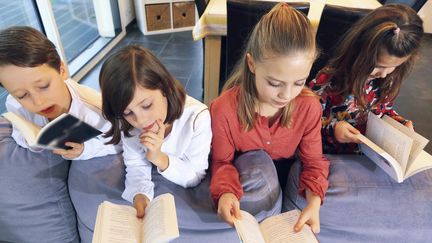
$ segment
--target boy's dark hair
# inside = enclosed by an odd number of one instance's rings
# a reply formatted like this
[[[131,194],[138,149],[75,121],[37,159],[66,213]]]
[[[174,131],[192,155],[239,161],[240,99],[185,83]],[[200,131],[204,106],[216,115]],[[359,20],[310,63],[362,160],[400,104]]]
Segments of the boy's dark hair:
[[[148,50],[138,45],[130,45],[121,49],[109,57],[102,66],[99,78],[102,96],[102,108],[104,117],[111,122],[112,126],[110,130],[106,133],[107,137],[112,136],[112,139],[107,143],[118,144],[121,138],[121,132],[124,132],[125,136],[131,136],[129,133],[133,127],[124,119],[123,112],[133,99],[136,87],[138,85],[146,89],[155,90],[161,90],[162,94],[167,98],[168,105],[167,116],[164,123],[172,123],[182,115],[186,97],[186,93],[181,83],[174,78],[166,69],[160,61]]]
[[[366,108],[364,86],[367,79],[375,67],[379,56],[385,52],[392,56],[401,57],[409,57],[404,63],[399,66],[390,74],[379,82],[379,86],[381,93],[379,103],[386,99],[393,100],[399,92],[403,79],[412,69],[415,61],[419,54],[420,46],[424,31],[423,28],[423,22],[416,12],[408,6],[401,4],[388,4],[374,10],[355,24],[346,34],[339,44],[332,58],[322,72],[332,74],[332,84],[342,95],[354,94],[355,97],[360,107]]]
[[[14,26],[0,31],[0,66],[9,65],[14,65],[20,67],[35,67],[46,64],[59,72],[60,70],[61,60],[58,54],[55,46],[47,37],[37,30],[31,27],[23,26]]]

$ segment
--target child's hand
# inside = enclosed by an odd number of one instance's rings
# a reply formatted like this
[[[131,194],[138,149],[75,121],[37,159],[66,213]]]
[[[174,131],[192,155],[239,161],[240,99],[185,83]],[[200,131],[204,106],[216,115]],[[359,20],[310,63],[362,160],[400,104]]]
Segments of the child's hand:
[[[160,128],[153,132],[152,129],[144,130],[140,135],[140,143],[147,148],[147,152],[146,157],[149,161],[155,165],[161,170],[165,170],[168,166],[168,160],[165,154],[161,152],[161,148],[163,141],[165,133],[165,126],[161,120],[157,120],[155,125],[156,125]]]
[[[71,149],[54,149],[52,153],[60,155],[67,159],[73,159],[78,157],[79,156],[80,156],[84,149],[84,144],[75,143],[71,142],[66,142],[65,145],[71,147]]]
[[[218,202],[218,208],[217,212],[219,216],[220,217],[226,222],[232,226],[233,226],[233,222],[234,218],[241,219],[240,210],[240,205],[239,201],[236,196],[232,193],[223,193]]]
[[[409,120],[407,120],[404,125],[405,126],[413,130],[414,130],[413,122]]]
[[[308,203],[307,205],[303,210],[297,222],[294,227],[294,231],[297,232],[301,231],[305,223],[309,225],[314,233],[319,233],[320,231],[320,224],[319,213],[321,201],[320,197],[312,193],[310,193],[307,189],[307,199]]]
[[[340,121],[335,124],[334,131],[334,135],[336,139],[339,143],[361,143],[361,142],[357,137],[358,134],[360,134],[360,131],[359,131],[346,121]]]
[[[141,194],[138,194],[134,197],[133,202],[134,208],[136,209],[137,213],[137,215],[135,215],[139,218],[143,218],[145,213],[145,210],[150,201],[145,195]]]

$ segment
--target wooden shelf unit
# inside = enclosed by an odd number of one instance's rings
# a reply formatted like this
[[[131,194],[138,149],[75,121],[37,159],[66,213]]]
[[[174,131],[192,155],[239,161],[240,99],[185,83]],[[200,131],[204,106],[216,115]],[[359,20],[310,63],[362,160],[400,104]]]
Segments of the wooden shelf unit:
[[[193,0],[134,0],[137,22],[139,28],[144,35],[165,33],[189,30],[192,30],[195,24],[198,19],[198,15],[196,9],[195,4]]]

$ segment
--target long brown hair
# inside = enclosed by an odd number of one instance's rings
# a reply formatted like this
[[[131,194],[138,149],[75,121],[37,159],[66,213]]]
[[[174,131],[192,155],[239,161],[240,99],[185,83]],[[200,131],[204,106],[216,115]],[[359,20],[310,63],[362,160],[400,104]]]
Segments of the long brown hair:
[[[264,59],[264,53],[272,53],[281,56],[289,55],[294,53],[307,51],[308,52],[316,52],[315,36],[310,23],[306,16],[285,3],[279,3],[268,13],[263,16],[254,28],[250,36],[243,54],[226,83],[223,90],[226,90],[238,86],[240,91],[238,99],[238,116],[241,123],[246,131],[251,130],[255,123],[255,112],[258,96],[254,74],[249,70],[246,55],[250,54],[257,63]],[[294,106],[293,100],[282,109],[281,125],[286,127],[290,126],[292,113]],[[307,91],[300,94],[310,94]]]
[[[414,10],[407,6],[400,4],[388,4],[376,9],[360,20],[349,30],[335,50],[334,55],[327,66],[321,72],[332,74],[332,80],[331,82],[335,89],[343,95],[353,94],[361,108],[366,108],[365,93],[364,86],[369,76],[377,64],[377,60],[383,52],[401,58],[410,56],[407,60],[379,82],[378,83],[381,93],[379,102],[383,102],[386,97],[392,101],[399,93],[402,81],[406,75],[410,72],[419,53],[420,45],[423,34],[423,22]]]
[[[118,144],[121,138],[121,132],[124,132],[125,136],[131,136],[129,132],[134,128],[123,118],[123,113],[133,98],[137,85],[150,90],[160,90],[167,99],[168,103],[167,117],[164,123],[171,123],[180,117],[183,112],[186,97],[186,93],[181,83],[174,78],[157,58],[147,49],[138,45],[130,45],[121,49],[109,57],[102,66],[99,78],[102,96],[102,109],[104,117],[112,124],[111,129],[106,133],[105,137],[113,137],[108,143]]]

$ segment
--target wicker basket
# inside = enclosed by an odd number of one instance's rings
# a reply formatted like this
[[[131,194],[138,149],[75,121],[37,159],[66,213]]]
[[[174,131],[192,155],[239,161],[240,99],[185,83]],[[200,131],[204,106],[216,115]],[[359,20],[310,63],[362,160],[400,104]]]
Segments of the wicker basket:
[[[170,9],[170,4],[168,3],[164,3],[162,4],[153,4],[145,5],[146,11],[147,32],[148,31],[161,30],[165,29],[169,29],[171,28]]]
[[[195,3],[193,2],[176,2],[172,4],[173,14],[173,24],[174,28],[188,27],[196,25],[195,24]]]

